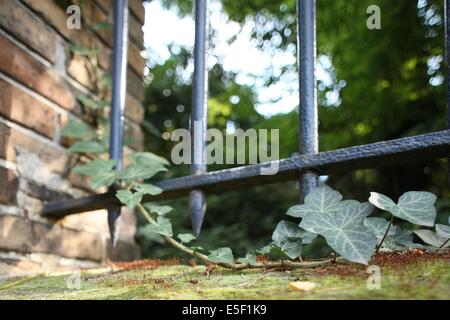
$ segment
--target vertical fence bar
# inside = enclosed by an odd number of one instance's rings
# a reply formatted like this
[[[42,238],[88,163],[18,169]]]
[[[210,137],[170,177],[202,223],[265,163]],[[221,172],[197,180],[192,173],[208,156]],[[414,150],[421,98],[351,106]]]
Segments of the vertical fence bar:
[[[315,71],[316,49],[316,5],[315,0],[297,0],[298,30],[298,37],[297,41],[298,51],[299,81],[299,148],[300,154],[318,153],[318,121],[316,91]],[[318,176],[314,171],[303,172],[300,178],[300,200],[303,201],[306,194],[307,194],[317,186]]]
[[[192,165],[191,169],[193,175],[201,174],[206,172],[206,156],[205,151],[206,147],[207,111],[207,94],[208,82],[206,62],[207,34],[208,30],[207,23],[207,0],[195,0],[195,37],[194,60],[194,73],[191,121],[191,149]],[[200,190],[193,190],[190,194],[190,208],[192,225],[196,237],[200,232],[204,217],[206,206],[205,193]]]
[[[444,4],[444,8],[445,34],[445,46],[446,68],[446,92],[447,114],[447,128],[450,129],[450,20],[449,22],[450,14],[450,0],[445,0]],[[447,174],[448,184],[450,187],[450,153],[448,158],[447,156],[448,166],[448,170]]]
[[[123,127],[126,89],[126,74],[128,42],[128,0],[114,0],[114,42],[112,72],[112,91],[111,114],[109,152],[110,159],[116,160],[115,170],[120,170],[122,167],[123,143]],[[108,224],[112,243],[115,245],[116,241],[116,222],[120,214],[121,207],[108,208]]]

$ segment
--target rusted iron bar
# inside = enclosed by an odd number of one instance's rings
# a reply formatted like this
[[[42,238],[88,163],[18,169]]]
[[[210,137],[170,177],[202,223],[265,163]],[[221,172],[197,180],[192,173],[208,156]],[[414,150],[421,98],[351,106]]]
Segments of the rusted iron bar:
[[[261,168],[267,167],[267,163],[246,166],[210,172],[201,175],[184,177],[162,181],[156,184],[165,191],[157,196],[146,196],[143,201],[152,201],[179,198],[188,195],[191,190],[199,189],[205,192],[223,192],[253,186],[294,180],[298,179],[298,173],[313,170],[325,174],[349,172],[360,169],[374,168],[389,165],[395,165],[420,161],[443,158],[447,156],[450,151],[450,130],[446,130],[428,134],[369,144],[313,154],[308,154],[279,160],[279,170],[277,174],[268,176],[260,175]],[[115,206],[120,204],[113,193],[106,193],[82,198],[46,204],[43,210],[43,216],[58,218],[68,215]]]
[[[297,0],[298,27],[297,38],[299,77],[299,155],[314,154],[319,152],[318,139],[318,118],[316,92],[315,70],[316,50],[316,4],[315,0]],[[317,186],[318,176],[315,171],[306,170],[300,174],[300,200],[303,201],[304,197]]]

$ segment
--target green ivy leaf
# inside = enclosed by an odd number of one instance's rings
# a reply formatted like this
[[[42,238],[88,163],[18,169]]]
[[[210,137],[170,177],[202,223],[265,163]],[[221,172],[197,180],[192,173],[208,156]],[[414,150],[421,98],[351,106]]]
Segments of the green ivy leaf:
[[[93,110],[100,109],[101,109],[110,105],[110,102],[106,100],[95,100],[92,98],[88,96],[80,95],[82,96],[77,96],[77,98],[84,106]]]
[[[220,248],[216,250],[212,250],[208,256],[209,259],[217,263],[233,263],[234,259],[233,254],[231,249],[227,247],[223,247],[225,248]]]
[[[160,188],[154,185],[150,184],[139,184],[134,187],[135,190],[143,195],[148,194],[152,195],[156,195],[161,194],[163,190]]]
[[[149,203],[145,203],[144,206],[149,212],[158,214],[159,215],[165,215],[174,210],[172,207],[165,205],[161,206],[155,205]]]
[[[91,185],[93,189],[96,189],[102,187],[108,187],[115,183],[116,181],[116,172],[112,170],[110,171],[106,171],[100,172],[97,174],[91,177]]]
[[[252,265],[256,264],[256,256],[254,252],[247,252],[244,258],[240,258],[239,257],[238,262],[246,264]]]
[[[92,128],[91,128],[86,124],[85,123],[80,121],[76,121],[72,119],[69,119],[69,121],[62,131],[62,136],[65,137],[81,139],[91,139],[95,137],[95,133]]]
[[[139,165],[144,166],[153,165],[151,164],[157,163],[168,166],[170,163],[164,158],[153,153],[149,152],[137,152],[128,156],[128,159],[132,162]]]
[[[450,226],[445,225],[441,224],[436,224],[435,229],[436,229],[436,233],[441,237],[443,237],[449,239],[450,237]]]
[[[196,252],[202,251],[206,251],[205,250],[203,247],[199,246],[192,246],[188,248],[190,248],[190,249]]]
[[[448,239],[448,237],[443,237],[437,233],[433,231],[429,230],[413,230],[414,233],[421,239],[426,243],[434,247],[441,247]],[[444,248],[450,247],[450,242],[449,242],[444,245]]]
[[[281,249],[282,252],[292,259],[298,258],[301,254],[302,248],[302,239],[300,238],[290,238],[283,240],[279,243],[275,244]]]
[[[295,224],[291,222],[286,221],[282,220],[284,221],[279,222],[275,229],[275,230],[272,235],[272,239],[275,244],[280,243],[280,242],[289,238],[301,238],[301,229]]]
[[[364,220],[364,224],[368,229],[374,233],[375,237],[379,240],[381,240],[386,232],[387,229],[389,225],[389,221],[383,218],[377,217],[369,217]],[[392,225],[391,225],[389,229],[387,237],[388,236],[393,236],[396,232],[396,226]]]
[[[148,225],[149,230],[150,230],[159,234],[171,237],[173,236],[172,227],[170,220],[164,217],[158,215],[157,219],[156,224],[152,224]]]
[[[314,207],[317,211],[310,210],[307,214],[304,214],[301,222],[300,227],[310,232],[322,235],[333,249],[347,260],[363,264],[367,264],[374,251],[376,244],[376,238],[363,223],[364,219],[372,212],[373,207],[366,203],[362,203],[352,200],[348,200],[341,203],[336,203],[337,196],[329,197],[325,193],[321,192],[323,196],[316,199],[332,199],[334,209],[335,207],[340,209],[335,211],[330,205],[320,202],[320,204]]]
[[[72,145],[69,149],[70,151],[76,153],[103,153],[107,151],[107,150],[104,145],[98,142],[94,141],[79,141]]]
[[[129,181],[143,179],[148,179],[152,177],[157,173],[167,171],[167,169],[160,164],[146,165],[142,165],[133,163],[118,173],[118,176],[120,179]]]
[[[399,199],[397,204],[387,196],[372,191],[369,200],[372,204],[381,209],[389,212],[393,215],[397,217],[410,222],[414,224],[426,226],[433,226],[436,218],[436,210],[434,204],[436,200],[436,196],[429,192],[410,191],[403,194]]]
[[[73,169],[73,172],[85,175],[90,177],[94,176],[100,172],[105,171],[112,171],[115,165],[115,160],[104,160],[96,159],[84,165],[78,166]]]
[[[97,22],[94,26],[94,29],[97,31],[108,29],[111,27],[111,23],[110,23],[107,21],[101,21]]]
[[[297,205],[292,207],[288,210],[287,215],[300,218],[310,214],[329,213],[335,211],[336,207],[342,199],[342,195],[338,192],[326,185],[321,185],[323,186],[318,187],[308,194],[305,198],[305,204],[301,205]]]
[[[136,192],[134,193],[128,190],[119,190],[116,192],[116,196],[120,201],[121,203],[125,205],[131,209],[133,209],[141,202],[143,195],[142,193]]]
[[[82,56],[93,56],[99,53],[101,51],[98,49],[92,49],[82,46],[70,45],[69,48],[71,52],[77,55]]]
[[[196,239],[197,238],[193,235],[188,233],[183,233],[185,234],[178,234],[177,238],[182,242],[184,243],[188,243]]]
[[[402,250],[422,247],[421,245],[413,242],[413,235],[412,231],[398,227],[395,228],[395,233],[386,237],[385,241],[383,246],[387,247],[393,250]]]

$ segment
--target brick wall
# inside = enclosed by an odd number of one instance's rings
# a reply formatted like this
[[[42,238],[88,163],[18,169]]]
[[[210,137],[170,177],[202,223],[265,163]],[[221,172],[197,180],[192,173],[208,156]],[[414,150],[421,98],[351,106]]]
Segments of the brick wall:
[[[89,33],[84,29],[67,29],[66,22],[68,15],[61,3],[79,4],[79,0],[66,1],[48,0],[0,0],[0,276],[34,268],[57,268],[64,264],[76,263],[87,265],[99,264],[110,259],[122,260],[138,258],[139,250],[134,241],[134,235],[136,230],[134,214],[124,209],[119,224],[119,246],[113,250],[109,244],[105,210],[70,216],[57,221],[49,221],[41,216],[41,209],[44,202],[83,196],[93,192],[85,177],[71,173],[70,169],[81,161],[79,157],[67,151],[67,141],[61,137],[61,130],[70,118],[81,120],[89,123],[76,97],[90,93],[93,87],[86,58],[74,55],[69,49],[70,45],[86,46],[93,43],[99,49],[98,62],[102,71],[109,71],[112,52],[112,28]],[[142,75],[146,63],[139,53],[143,48],[143,36],[144,10],[140,0],[129,0],[128,88],[126,102],[126,122],[134,137],[131,149],[142,150],[143,137],[140,125],[143,119],[144,112],[141,102],[143,98]],[[112,4],[107,0],[84,1],[81,18],[85,24],[92,26],[101,21],[112,21]]]

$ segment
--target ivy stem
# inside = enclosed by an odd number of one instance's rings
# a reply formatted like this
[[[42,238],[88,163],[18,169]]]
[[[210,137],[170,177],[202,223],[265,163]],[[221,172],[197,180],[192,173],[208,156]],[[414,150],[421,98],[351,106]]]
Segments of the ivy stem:
[[[166,243],[179,250],[191,256],[198,258],[207,264],[214,264],[226,268],[236,270],[262,268],[281,268],[285,269],[302,268],[311,268],[323,266],[331,263],[332,259],[313,261],[306,261],[296,262],[288,260],[276,261],[258,262],[253,264],[245,263],[219,263],[212,260],[207,256],[188,247],[169,236],[165,235],[160,235]],[[157,223],[146,209],[140,203],[136,206],[150,224],[157,225]]]
[[[382,238],[380,243],[376,249],[375,254],[378,254],[379,250],[381,249],[382,245],[385,240],[392,225],[394,220],[394,216],[392,216],[387,227],[385,232]]]
[[[450,241],[450,238],[446,240],[436,251],[438,251],[444,248],[446,244]]]

